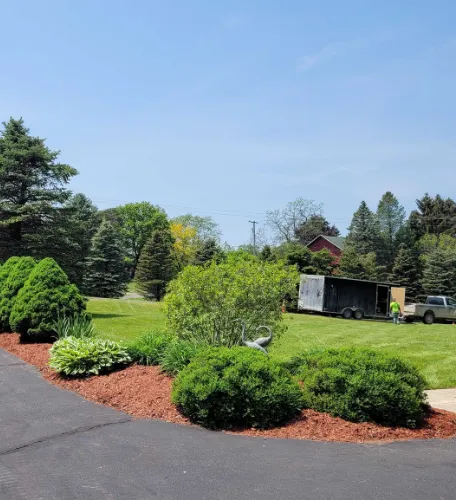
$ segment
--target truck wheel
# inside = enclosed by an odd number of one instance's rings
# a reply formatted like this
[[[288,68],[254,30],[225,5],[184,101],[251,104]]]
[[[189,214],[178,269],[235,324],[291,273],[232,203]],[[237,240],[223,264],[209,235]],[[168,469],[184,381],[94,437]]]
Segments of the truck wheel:
[[[355,311],[353,315],[355,320],[360,320],[364,318],[364,312],[360,309],[359,309]]]
[[[424,316],[423,318],[423,322],[428,325],[430,325],[434,323],[435,321],[435,316],[433,312],[431,311],[427,311]]]
[[[342,314],[343,318],[346,319],[351,319],[353,315],[353,311],[350,309],[345,309]]]

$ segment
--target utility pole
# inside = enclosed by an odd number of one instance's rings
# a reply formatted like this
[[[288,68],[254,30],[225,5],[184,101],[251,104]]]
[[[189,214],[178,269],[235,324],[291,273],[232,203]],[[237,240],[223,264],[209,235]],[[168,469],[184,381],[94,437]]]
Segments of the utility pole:
[[[252,227],[253,235],[253,247],[254,253],[256,256],[256,224],[258,224],[258,222],[256,221],[249,221],[249,223],[253,224],[253,229]]]

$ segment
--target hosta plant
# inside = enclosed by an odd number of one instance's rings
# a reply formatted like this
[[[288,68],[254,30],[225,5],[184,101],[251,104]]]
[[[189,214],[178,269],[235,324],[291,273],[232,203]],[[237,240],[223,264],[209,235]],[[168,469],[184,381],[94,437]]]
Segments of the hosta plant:
[[[114,368],[120,365],[124,365],[130,363],[131,359],[126,349],[121,345],[115,342],[98,338],[84,338],[66,337],[54,343],[50,351],[50,357],[49,366],[60,373],[70,376],[96,375]]]

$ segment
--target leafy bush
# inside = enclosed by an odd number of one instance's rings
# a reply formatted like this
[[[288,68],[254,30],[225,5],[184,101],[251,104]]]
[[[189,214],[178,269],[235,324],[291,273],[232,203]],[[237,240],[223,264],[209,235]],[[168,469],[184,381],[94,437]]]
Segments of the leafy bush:
[[[241,343],[241,329],[234,319],[242,319],[247,324],[246,337],[253,336],[257,327],[261,325],[268,325],[273,329],[276,339],[285,328],[282,322],[281,305],[284,297],[295,292],[295,287],[299,280],[299,275],[295,269],[287,267],[280,263],[261,262],[253,257],[248,259],[235,255],[222,264],[213,263],[208,267],[194,266],[187,266],[175,280],[170,283],[165,300],[169,330],[175,332],[179,338],[213,345],[230,347]]]
[[[231,349],[221,347],[207,349],[194,358],[192,362],[181,371],[174,382],[172,397],[182,412],[194,422],[210,428],[254,427],[265,428],[285,423],[302,408],[302,394],[298,383],[292,379],[291,375],[278,364],[262,354],[244,347],[235,347]]]
[[[10,315],[17,297],[17,294],[24,285],[36,264],[35,260],[30,257],[15,258],[15,264],[11,267],[10,271],[0,287],[0,331],[10,331]],[[12,260],[11,258],[8,262]]]
[[[81,316],[63,317],[59,316],[53,327],[55,333],[55,337],[59,340],[60,339],[69,337],[80,338],[93,338],[96,334],[94,326],[91,319],[85,315]]]
[[[59,316],[68,316],[83,315],[86,308],[86,301],[79,292],[76,286],[70,283],[67,276],[54,260],[49,257],[40,261],[35,267],[23,287],[18,294],[10,316],[10,325],[13,330],[22,334],[52,334],[54,325]]]
[[[303,384],[304,403],[307,407],[355,422],[373,421],[385,425],[416,427],[423,420],[426,410],[424,390],[426,382],[415,368],[394,357],[364,349],[330,349],[307,352],[284,364]]]
[[[172,339],[170,334],[159,332],[150,332],[136,339],[131,343],[127,347],[129,354],[133,361],[143,365],[158,365],[165,350]]]
[[[174,339],[165,348],[159,360],[162,370],[170,375],[175,375],[188,365],[195,356],[208,347],[206,345],[184,340]]]
[[[12,270],[19,261],[21,257],[13,256],[15,257],[10,257],[0,268],[0,289],[2,288],[3,284],[6,280]]]
[[[115,342],[98,338],[75,338],[70,336],[57,341],[53,345],[50,350],[50,357],[49,366],[58,372],[70,376],[93,375],[97,375],[122,364],[128,364],[131,360],[125,348],[119,344]]]

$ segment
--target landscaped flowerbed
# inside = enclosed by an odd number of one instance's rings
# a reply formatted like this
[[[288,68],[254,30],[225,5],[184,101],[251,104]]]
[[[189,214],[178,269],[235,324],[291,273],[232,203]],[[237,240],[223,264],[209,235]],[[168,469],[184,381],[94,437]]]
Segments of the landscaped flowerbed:
[[[39,369],[45,379],[65,389],[72,390],[89,400],[109,406],[139,418],[156,418],[180,424],[189,424],[188,420],[178,411],[171,401],[172,378],[163,374],[158,366],[147,366],[131,365],[119,371],[115,371],[105,375],[71,379],[62,377],[51,370],[48,365],[50,344],[20,343],[20,337],[16,334],[0,334],[0,347],[10,352]],[[279,438],[307,439],[348,442],[385,441],[414,439],[447,438],[456,436],[456,415],[442,410],[433,410],[419,429],[410,429],[399,427],[388,427],[370,423],[355,423],[312,410],[303,410],[287,425],[266,430],[252,429],[231,430],[230,432],[243,435]]]

